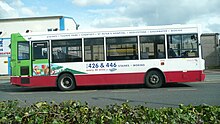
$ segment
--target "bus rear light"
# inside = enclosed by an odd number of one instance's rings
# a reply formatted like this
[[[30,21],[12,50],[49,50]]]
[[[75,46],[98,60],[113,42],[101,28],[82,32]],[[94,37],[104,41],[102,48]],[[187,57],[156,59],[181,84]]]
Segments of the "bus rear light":
[[[202,70],[201,79],[201,81],[204,81],[206,77],[205,72],[204,74],[204,70]]]

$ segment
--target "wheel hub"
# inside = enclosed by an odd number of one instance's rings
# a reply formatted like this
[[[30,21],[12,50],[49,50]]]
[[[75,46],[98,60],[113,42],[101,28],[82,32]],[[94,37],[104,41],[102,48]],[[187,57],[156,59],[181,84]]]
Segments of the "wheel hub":
[[[150,82],[153,84],[157,84],[159,81],[160,80],[158,76],[156,75],[152,75],[150,78]]]
[[[61,82],[63,83],[61,83],[62,87],[67,88],[71,87],[72,83],[71,83],[72,81],[73,80],[67,77],[65,78],[63,78]]]

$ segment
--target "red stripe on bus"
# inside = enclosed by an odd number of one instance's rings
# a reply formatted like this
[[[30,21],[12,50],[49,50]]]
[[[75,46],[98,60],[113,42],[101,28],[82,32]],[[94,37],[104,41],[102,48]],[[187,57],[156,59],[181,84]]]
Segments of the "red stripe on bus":
[[[86,86],[105,85],[126,84],[144,84],[144,79],[145,73],[121,73],[119,74],[89,74],[75,75],[76,83],[77,86]],[[202,70],[201,72],[200,70],[198,71],[189,71],[185,72],[179,71],[168,72],[164,72],[165,78],[167,83],[174,82],[189,82],[204,81],[205,77],[205,75]],[[15,85],[31,87],[56,87],[56,84],[57,76],[35,76],[31,77],[22,77],[25,78],[29,78],[30,83],[21,83],[21,77],[11,77],[11,84]]]

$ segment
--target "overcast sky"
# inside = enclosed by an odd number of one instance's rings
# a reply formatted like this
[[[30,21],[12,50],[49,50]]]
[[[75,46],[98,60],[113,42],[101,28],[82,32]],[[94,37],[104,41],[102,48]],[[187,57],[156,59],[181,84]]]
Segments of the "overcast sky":
[[[80,24],[79,29],[96,28],[120,27],[135,26],[165,25],[170,24],[202,24],[203,32],[214,33],[220,33],[220,0],[0,0],[0,19],[7,18],[27,17],[44,16],[57,16],[59,15],[64,16],[73,17],[78,24]]]

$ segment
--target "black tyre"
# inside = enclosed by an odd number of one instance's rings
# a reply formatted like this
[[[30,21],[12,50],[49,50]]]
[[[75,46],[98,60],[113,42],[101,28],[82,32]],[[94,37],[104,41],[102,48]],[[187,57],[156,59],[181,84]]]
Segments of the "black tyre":
[[[75,89],[76,86],[75,81],[72,75],[67,73],[65,74],[60,75],[60,77],[58,79],[57,85],[60,90],[63,91],[69,91]]]
[[[147,72],[146,76],[145,77],[145,85],[150,88],[157,88],[162,87],[162,86],[164,83],[165,82],[163,74],[161,72],[154,70]]]

